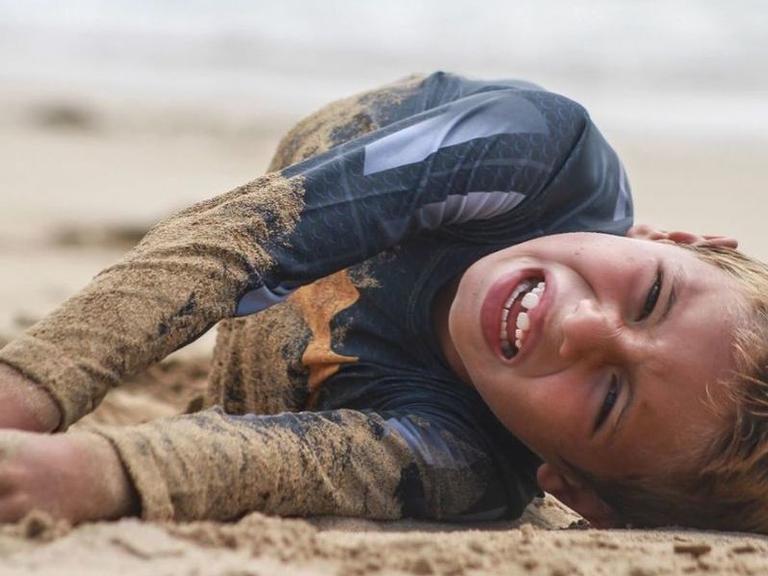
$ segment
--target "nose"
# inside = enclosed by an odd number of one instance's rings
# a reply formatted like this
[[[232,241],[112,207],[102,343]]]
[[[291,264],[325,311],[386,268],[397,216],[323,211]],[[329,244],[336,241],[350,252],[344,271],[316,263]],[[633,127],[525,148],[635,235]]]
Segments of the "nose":
[[[562,321],[562,341],[559,351],[561,357],[570,360],[586,358],[597,360],[615,359],[625,348],[620,321],[610,311],[603,308],[595,300],[583,299],[577,305]]]

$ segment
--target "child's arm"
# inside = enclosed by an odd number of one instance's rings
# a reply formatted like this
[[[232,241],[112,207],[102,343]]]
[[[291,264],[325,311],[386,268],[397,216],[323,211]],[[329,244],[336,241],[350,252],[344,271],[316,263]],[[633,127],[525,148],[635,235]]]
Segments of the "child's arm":
[[[568,99],[547,92],[508,90],[476,94],[406,119],[184,211],[156,226],[122,262],[102,272],[89,286],[0,352],[0,363],[8,364],[48,390],[61,410],[61,430],[94,408],[112,385],[201,335],[222,318],[256,312],[285,297],[292,289],[382,251],[416,232],[502,217],[529,198],[544,196],[552,206],[553,195],[542,194],[565,166],[582,164],[568,161],[574,149],[598,146],[597,164],[574,174],[569,168],[568,191],[598,189],[614,210],[618,170],[605,167],[619,162],[591,124],[585,110]],[[570,191],[562,208],[570,213],[579,208]],[[525,218],[545,220],[540,211],[528,210]],[[509,238],[503,230],[496,242]]]
[[[0,427],[37,432],[50,432],[58,427],[60,419],[60,413],[52,396],[42,388],[9,366],[0,364]]]
[[[282,515],[337,515],[392,519],[405,516],[454,520],[469,519],[489,519],[518,516],[536,491],[531,455],[520,446],[507,445],[504,453],[520,467],[512,476],[503,476],[504,465],[492,456],[485,443],[472,428],[451,429],[426,417],[394,411],[380,413],[343,410],[315,413],[286,413],[274,416],[233,416],[214,409],[200,413],[161,420],[135,427],[96,429],[114,444],[140,499],[142,516],[149,519],[233,519],[253,510]]]

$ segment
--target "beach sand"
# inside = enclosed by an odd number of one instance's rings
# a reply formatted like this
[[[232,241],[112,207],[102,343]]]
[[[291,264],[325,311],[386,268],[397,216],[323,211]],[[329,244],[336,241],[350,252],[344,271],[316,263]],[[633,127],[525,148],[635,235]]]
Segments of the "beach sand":
[[[281,519],[252,514],[235,523],[152,524],[132,519],[72,528],[35,513],[17,525],[0,527],[0,574],[254,575],[271,574],[405,574],[409,575],[566,574],[646,575],[679,574],[768,574],[768,540],[759,536],[668,529],[655,531],[585,529],[575,515],[550,498],[533,503],[522,519],[514,523],[461,526],[406,521],[386,523],[340,518]],[[194,116],[138,122],[127,116],[100,117],[86,107],[52,106],[16,109],[17,115],[6,114],[0,137],[2,208],[0,212],[0,344],[45,314],[133,244],[151,224],[170,211],[224,191],[263,173],[284,125],[234,129]],[[768,259],[768,243],[763,238],[761,209],[764,205],[766,142],[608,134],[624,159],[634,186],[638,221],[655,223],[664,228],[728,234],[740,237],[747,252]],[[204,389],[213,339],[210,334],[111,393],[99,409],[78,427],[94,422],[126,424],[181,412]]]

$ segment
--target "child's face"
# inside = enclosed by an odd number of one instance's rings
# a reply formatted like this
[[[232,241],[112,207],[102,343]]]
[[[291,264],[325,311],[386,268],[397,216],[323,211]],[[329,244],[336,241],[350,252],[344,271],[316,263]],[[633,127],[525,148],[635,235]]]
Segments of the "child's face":
[[[539,238],[490,255],[471,266],[462,278],[449,313],[449,338],[467,375],[503,424],[545,460],[555,466],[568,462],[603,479],[635,474],[663,473],[671,457],[687,455],[703,434],[722,425],[710,404],[722,397],[716,381],[734,367],[730,345],[735,328],[744,318],[745,301],[733,279],[684,248],[668,243],[591,233],[573,233]],[[516,356],[508,358],[509,347],[500,336],[503,310],[515,288],[528,277],[546,284],[539,303],[528,312],[530,324]],[[506,322],[514,324],[519,306],[513,306]]]

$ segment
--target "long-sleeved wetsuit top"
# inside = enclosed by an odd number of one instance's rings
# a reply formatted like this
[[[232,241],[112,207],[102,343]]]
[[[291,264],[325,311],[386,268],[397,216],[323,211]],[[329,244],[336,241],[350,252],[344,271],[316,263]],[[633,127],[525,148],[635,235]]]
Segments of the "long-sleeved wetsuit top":
[[[533,85],[516,81],[481,82],[439,72],[339,103],[299,125],[283,141],[271,173],[233,191],[190,208],[157,225],[122,262],[104,271],[82,292],[0,352],[0,360],[20,370],[50,391],[63,412],[62,430],[89,411],[120,378],[158,360],[222,320],[214,362],[211,397],[224,407],[132,428],[101,430],[112,440],[140,494],[146,517],[232,518],[253,509],[286,514],[346,514],[385,518],[408,516],[458,519],[516,517],[535,493],[536,458],[496,420],[475,391],[452,374],[441,352],[431,320],[432,303],[440,289],[483,255],[538,236],[573,231],[625,234],[632,220],[631,196],[620,161],[579,104]],[[274,412],[285,406],[299,412],[266,415],[242,414],[258,407]]]

